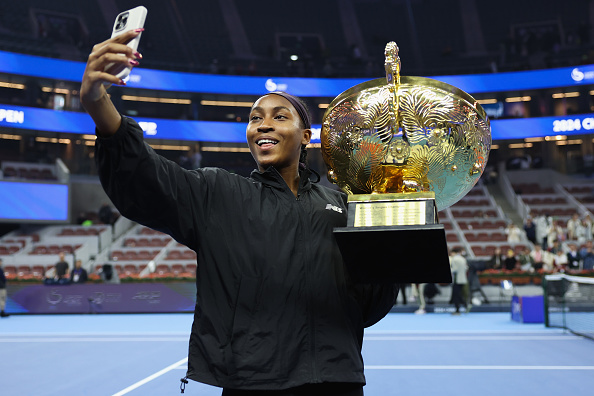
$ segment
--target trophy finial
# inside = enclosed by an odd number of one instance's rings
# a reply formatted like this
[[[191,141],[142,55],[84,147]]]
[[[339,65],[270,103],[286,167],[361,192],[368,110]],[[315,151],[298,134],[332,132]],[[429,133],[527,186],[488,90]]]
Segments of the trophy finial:
[[[392,42],[387,43],[385,49],[385,67],[387,83],[392,86],[400,84],[400,75],[401,63],[400,59],[398,55],[399,49],[397,45],[394,41],[390,41]]]

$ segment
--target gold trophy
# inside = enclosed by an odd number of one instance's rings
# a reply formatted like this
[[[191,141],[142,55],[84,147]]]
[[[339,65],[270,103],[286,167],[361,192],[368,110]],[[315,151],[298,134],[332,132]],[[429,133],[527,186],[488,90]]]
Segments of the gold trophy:
[[[476,100],[466,93],[448,84],[428,78],[400,76],[400,60],[396,43],[391,42],[386,45],[385,54],[386,77],[364,82],[342,93],[331,102],[323,118],[321,136],[322,155],[328,168],[328,179],[348,194],[348,227],[334,229],[334,233],[346,264],[355,281],[366,283],[451,283],[451,276],[444,226],[438,221],[438,212],[452,205],[464,196],[478,181],[485,167],[491,145],[490,123],[484,110]]]

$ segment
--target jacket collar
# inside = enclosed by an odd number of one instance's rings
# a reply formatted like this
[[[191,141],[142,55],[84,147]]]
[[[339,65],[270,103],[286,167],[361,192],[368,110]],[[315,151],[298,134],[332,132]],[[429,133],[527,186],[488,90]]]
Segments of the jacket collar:
[[[288,186],[278,171],[271,165],[268,169],[262,172],[256,169],[252,171],[250,178],[265,185],[270,187],[284,190],[289,188]],[[312,172],[308,169],[299,168],[300,179],[299,192],[307,191],[311,189],[311,182],[309,178]]]

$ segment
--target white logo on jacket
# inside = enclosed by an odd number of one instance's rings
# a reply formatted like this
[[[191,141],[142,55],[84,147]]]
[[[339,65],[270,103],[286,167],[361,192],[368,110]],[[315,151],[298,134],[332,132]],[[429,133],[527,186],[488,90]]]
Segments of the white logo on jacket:
[[[327,204],[325,208],[325,209],[329,210],[333,210],[339,213],[342,213],[342,209],[339,207],[335,206],[331,204]]]

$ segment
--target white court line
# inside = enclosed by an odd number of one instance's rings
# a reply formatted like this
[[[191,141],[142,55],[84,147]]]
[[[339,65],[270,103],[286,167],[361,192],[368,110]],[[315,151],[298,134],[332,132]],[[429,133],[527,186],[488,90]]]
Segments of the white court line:
[[[594,370],[594,366],[488,366],[466,365],[369,365],[365,365],[364,370]]]
[[[529,329],[524,331],[522,330],[365,330],[365,335],[384,334],[538,334],[543,333],[547,334],[564,333],[563,329]]]
[[[93,342],[188,342],[188,337],[180,337],[176,338],[168,337],[145,337],[125,338],[103,337],[75,337],[71,338],[65,337],[38,338],[26,337],[25,338],[19,337],[0,337],[0,343],[41,343],[86,342],[84,343]]]
[[[514,336],[449,336],[444,336],[370,336],[364,337],[364,341],[521,341],[544,340],[567,341],[575,341],[580,339],[579,337],[571,336],[520,336],[522,335]]]
[[[77,337],[84,336],[88,337],[97,336],[107,337],[112,336],[128,337],[153,336],[185,336],[189,338],[189,332],[186,331],[182,332],[176,332],[30,332],[26,333],[20,332],[1,333],[0,337],[73,337]]]
[[[132,385],[112,395],[113,396],[120,396],[124,395],[137,388],[147,383],[172,370],[176,369],[180,366],[188,361],[188,357],[181,360],[151,375],[140,381],[139,381]]]

